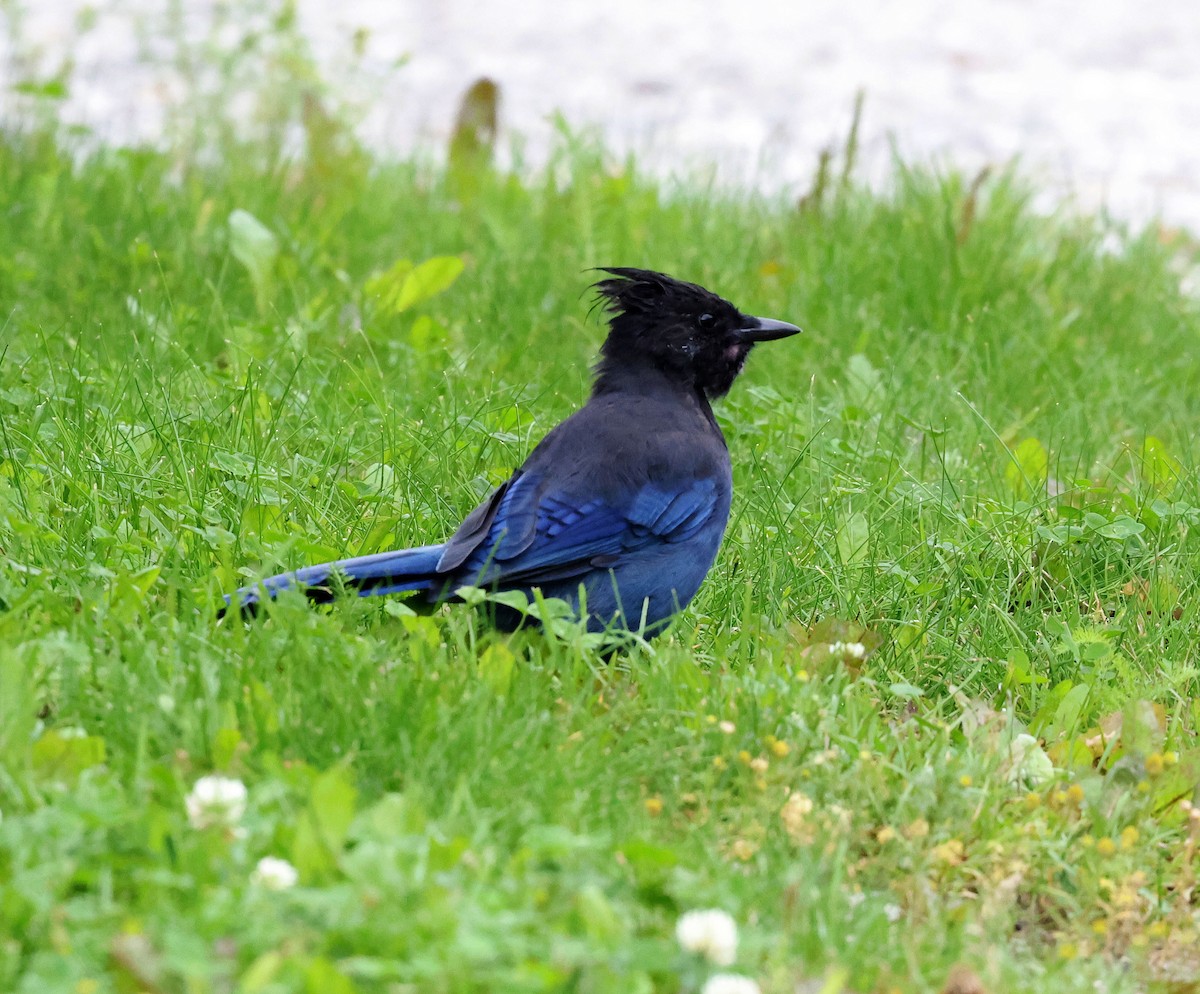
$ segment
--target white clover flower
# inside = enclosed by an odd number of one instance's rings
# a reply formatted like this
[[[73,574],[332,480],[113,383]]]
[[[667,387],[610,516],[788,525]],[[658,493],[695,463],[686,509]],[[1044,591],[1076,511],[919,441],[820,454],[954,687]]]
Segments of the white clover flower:
[[[235,828],[245,812],[248,791],[240,780],[213,775],[200,778],[195,784],[185,800],[188,819],[193,828],[200,830],[212,827]]]
[[[251,876],[251,881],[255,884],[269,890],[285,890],[290,888],[298,882],[298,873],[296,869],[291,863],[284,859],[268,856],[259,860]]]
[[[722,909],[688,911],[677,921],[676,932],[677,940],[684,950],[701,955],[714,964],[724,966],[732,964],[736,958],[737,940],[737,927],[733,918]]]
[[[866,648],[864,644],[860,642],[847,642],[837,641],[829,645],[829,652],[831,656],[839,657],[846,659],[864,660],[866,653]]]
[[[711,975],[702,987],[701,994],[760,994],[760,987],[753,979],[741,975],[729,973],[720,973]]]
[[[1024,733],[1015,736],[1009,744],[1007,766],[1008,781],[1012,784],[1036,787],[1049,780],[1054,776],[1054,765],[1035,737]]]

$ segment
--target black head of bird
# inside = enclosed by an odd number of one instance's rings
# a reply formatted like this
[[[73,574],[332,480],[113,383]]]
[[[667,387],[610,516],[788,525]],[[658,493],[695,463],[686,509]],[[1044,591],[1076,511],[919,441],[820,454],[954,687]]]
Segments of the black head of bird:
[[[709,399],[720,397],[730,389],[755,343],[795,335],[801,329],[785,322],[742,314],[733,304],[705,288],[652,271],[632,268],[604,268],[613,278],[602,280],[595,286],[609,315],[610,333],[601,350],[600,379],[617,369],[649,364],[669,376],[700,390]]]

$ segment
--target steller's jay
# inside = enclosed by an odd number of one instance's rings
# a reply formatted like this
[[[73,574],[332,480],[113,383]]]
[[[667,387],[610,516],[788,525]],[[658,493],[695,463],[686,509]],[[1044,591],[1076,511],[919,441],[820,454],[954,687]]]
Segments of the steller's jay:
[[[639,268],[604,268],[611,277],[595,284],[610,321],[589,402],[546,435],[515,474],[469,514],[447,542],[317,565],[265,579],[225,599],[251,613],[262,598],[296,586],[315,601],[331,600],[338,583],[364,596],[420,591],[431,604],[453,599],[462,585],[560,598],[586,611],[589,630],[615,629],[655,634],[691,601],[713,563],[728,520],[732,489],[730,456],[709,402],[727,393],[755,343],[796,335],[801,329],[785,322],[744,315],[728,301],[697,285]],[[505,630],[519,626],[522,616],[511,608],[498,607],[494,622]]]

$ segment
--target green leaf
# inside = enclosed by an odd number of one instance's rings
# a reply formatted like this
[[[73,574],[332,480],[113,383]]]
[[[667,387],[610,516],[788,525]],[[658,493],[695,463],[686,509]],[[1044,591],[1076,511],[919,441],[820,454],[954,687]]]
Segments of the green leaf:
[[[527,595],[522,590],[514,590],[510,591],[502,591],[487,595],[485,600],[511,608],[523,614],[533,614],[533,608]]]
[[[256,958],[242,975],[240,982],[239,989],[247,994],[255,994],[266,989],[272,984],[284,965],[284,956],[276,950],[271,950]]]
[[[486,683],[499,695],[505,695],[510,687],[515,657],[509,648],[502,643],[495,643],[488,646],[479,656],[478,668],[481,679]]]
[[[862,354],[854,354],[849,357],[846,364],[846,397],[849,404],[866,412],[873,412],[879,408],[882,397],[881,383],[882,379],[880,371],[874,367],[869,358]]]
[[[841,519],[836,535],[836,544],[840,561],[845,565],[859,564],[867,558],[870,535],[869,521],[862,512],[855,512]]]
[[[633,838],[621,846],[621,851],[630,865],[639,872],[656,871],[672,868],[678,864],[679,858],[675,850]]]
[[[445,341],[448,334],[447,329],[438,321],[426,314],[421,314],[415,318],[409,331],[408,336],[409,345],[416,351],[423,353],[428,351],[437,344]]]
[[[1055,734],[1059,736],[1072,734],[1082,729],[1082,717],[1090,695],[1091,688],[1085,684],[1080,684],[1071,688],[1062,699],[1055,713],[1053,727]]]
[[[25,660],[7,645],[0,649],[0,768],[16,770],[18,757],[23,766],[29,741],[36,724],[36,714],[41,701],[34,687],[32,676],[33,667],[28,666]]]
[[[409,636],[422,642],[431,648],[436,648],[441,644],[442,636],[441,631],[436,621],[432,618],[411,612],[401,615],[398,620]]]
[[[1009,452],[1010,462],[1005,469],[1005,479],[1013,493],[1020,497],[1044,493],[1048,476],[1048,455],[1043,445],[1035,438],[1030,437],[1024,440]]]
[[[281,508],[274,504],[248,504],[243,512],[240,521],[242,536],[248,535],[263,539],[281,539],[284,535],[285,520]]]
[[[212,749],[214,766],[218,769],[229,769],[237,753],[243,742],[242,737],[238,729],[234,727],[227,727],[219,729],[213,740]]]
[[[1147,436],[1143,443],[1141,454],[1141,474],[1144,481],[1150,488],[1157,490],[1168,489],[1184,478],[1184,468],[1182,463],[1171,454],[1161,439],[1154,436]]]
[[[239,208],[231,213],[228,220],[230,232],[230,249],[233,255],[248,270],[255,292],[256,302],[260,311],[265,310],[269,299],[273,281],[273,270],[279,254],[278,241],[274,233],[253,215]]]
[[[104,738],[77,733],[74,729],[55,730],[51,729],[34,742],[31,751],[32,764],[35,771],[44,777],[67,782],[75,780],[83,770],[102,764],[107,756]]]
[[[356,988],[352,981],[329,959],[317,956],[310,960],[305,975],[305,994],[355,994]]]
[[[367,809],[355,821],[354,834],[356,839],[370,838],[382,840],[393,840],[402,835],[422,835],[427,832],[428,816],[423,806],[410,794],[388,793]]]
[[[924,696],[923,690],[911,684],[903,682],[898,682],[890,685],[889,689],[892,694],[899,697],[913,699]]]
[[[377,303],[380,309],[386,312],[396,313],[398,309],[396,305],[405,281],[414,268],[413,263],[407,259],[399,259],[386,270],[371,276],[364,284],[364,293],[369,297],[377,298]]]
[[[66,77],[57,77],[46,81],[28,80],[19,81],[12,86],[13,91],[22,95],[54,100],[63,100],[70,96]]]
[[[1145,525],[1126,515],[1120,515],[1097,529],[1097,533],[1106,539],[1124,540],[1142,534],[1145,530]]]
[[[317,776],[312,786],[307,808],[296,827],[291,859],[305,881],[326,877],[335,869],[351,823],[353,819],[357,792],[349,781],[347,771],[341,767],[335,767]]]
[[[575,896],[575,910],[584,934],[591,939],[604,943],[610,943],[626,934],[624,921],[600,888],[594,884],[587,884],[580,889]]]
[[[398,476],[395,469],[391,465],[376,462],[372,464],[367,468],[360,486],[364,493],[388,496],[394,494],[398,484]]]
[[[395,311],[402,312],[443,292],[455,282],[466,266],[462,258],[457,256],[436,256],[420,264],[407,275],[395,302]]]
[[[134,572],[121,571],[116,577],[110,592],[110,609],[116,617],[129,621],[138,614],[145,604],[150,591],[159,578],[161,567],[149,566]]]

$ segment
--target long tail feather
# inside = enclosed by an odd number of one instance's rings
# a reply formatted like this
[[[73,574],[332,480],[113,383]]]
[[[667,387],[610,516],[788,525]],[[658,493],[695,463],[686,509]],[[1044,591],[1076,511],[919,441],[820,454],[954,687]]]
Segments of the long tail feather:
[[[233,594],[226,596],[226,611],[236,606],[244,613],[253,614],[263,599],[273,599],[279,592],[294,588],[300,589],[310,600],[321,602],[332,600],[335,588],[334,577],[340,577],[343,586],[357,591],[360,596],[400,593],[408,591],[432,591],[436,597],[449,578],[436,570],[445,545],[439,544],[352,558],[313,566],[267,578],[254,585],[241,588]]]

